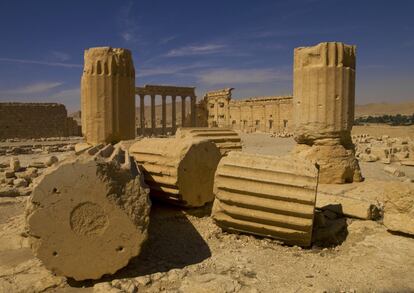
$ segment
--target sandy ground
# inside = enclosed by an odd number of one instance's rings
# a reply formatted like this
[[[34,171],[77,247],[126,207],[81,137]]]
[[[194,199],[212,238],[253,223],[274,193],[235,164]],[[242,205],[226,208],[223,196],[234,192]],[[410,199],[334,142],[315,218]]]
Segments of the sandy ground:
[[[392,126],[381,124],[369,124],[362,126],[354,126],[352,130],[352,134],[355,135],[365,134],[369,134],[374,137],[380,137],[383,135],[388,135],[391,137],[409,137],[414,138],[414,125],[408,126]]]
[[[154,203],[151,213],[150,236],[140,256],[130,262],[128,266],[114,275],[92,282],[77,282],[52,275],[33,257],[24,234],[24,215],[25,196],[16,198],[0,198],[0,292],[94,292],[194,292],[414,292],[414,238],[389,233],[380,222],[346,219],[346,228],[339,244],[328,247],[314,247],[307,249],[282,245],[276,241],[247,235],[230,234],[223,232],[215,225],[209,216],[211,205],[200,209],[185,210]],[[292,138],[271,138],[266,134],[243,134],[244,151],[258,153],[283,155],[288,153],[294,143]],[[397,180],[384,172],[380,163],[362,163],[362,170],[368,181],[376,179]]]

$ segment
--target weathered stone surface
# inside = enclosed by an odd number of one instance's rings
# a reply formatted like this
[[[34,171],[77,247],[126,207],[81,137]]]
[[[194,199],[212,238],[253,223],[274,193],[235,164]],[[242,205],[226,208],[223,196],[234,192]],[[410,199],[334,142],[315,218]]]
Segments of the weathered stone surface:
[[[10,169],[14,171],[14,172],[18,172],[21,168],[21,165],[19,160],[18,157],[12,157],[10,160]]]
[[[147,236],[150,203],[148,197],[149,190],[145,186],[135,163],[126,152],[108,145],[92,156],[87,153],[77,157],[72,157],[63,161],[58,165],[50,168],[38,179],[27,209],[27,219],[28,233],[34,253],[45,265],[49,269],[58,275],[62,275],[79,280],[100,278],[103,274],[112,274],[127,264],[131,258],[138,255]]]
[[[321,167],[319,182],[324,183],[345,183],[363,180],[358,162],[355,158],[354,146],[351,137],[351,131],[354,119],[355,97],[355,46],[346,45],[338,42],[329,42],[310,47],[302,47],[294,49],[294,92],[293,96],[295,133],[295,139],[298,143],[310,147],[300,147],[295,150],[296,154],[312,161],[316,161]],[[298,154],[302,148],[304,154]]]
[[[55,164],[59,161],[57,157],[55,156],[50,156],[46,161],[46,163],[45,161],[46,166],[50,167],[51,166],[54,164]]]
[[[292,96],[267,96],[243,98],[232,98],[232,92],[233,88],[227,88],[211,91],[206,93],[197,113],[201,113],[197,126],[203,126],[225,128],[230,128],[244,132],[255,132],[255,131],[276,133],[284,135],[293,131],[293,101]]]
[[[316,203],[316,208],[323,210],[328,210],[336,213],[342,215],[355,218],[370,220],[374,220],[378,218],[380,214],[379,209],[377,205],[371,202],[349,197],[337,195],[332,195],[319,191],[317,196]]]
[[[394,231],[401,232],[409,234],[414,235],[414,183],[408,183],[390,182],[384,189],[385,202],[384,213],[384,224],[389,230]]]
[[[363,180],[359,167],[358,160],[355,158],[353,149],[346,149],[342,144],[324,145],[315,145],[311,146],[304,144],[297,144],[291,153],[296,156],[310,161],[316,163],[320,166],[319,182],[329,184],[333,183],[337,184],[354,182],[359,182]]]
[[[176,133],[176,138],[196,137],[209,140],[216,144],[220,151],[222,155],[226,155],[230,151],[242,151],[241,137],[233,130],[224,128],[179,128]]]
[[[213,190],[214,174],[221,157],[221,155],[215,144],[209,141],[196,138],[189,137],[180,139],[176,138],[147,138],[137,142],[132,145],[129,150],[131,154],[135,159],[144,173],[145,181],[151,189],[151,195],[181,205],[190,206],[194,207],[201,206],[214,200]]]
[[[87,142],[91,144],[108,143],[125,139],[133,139],[135,136],[135,72],[131,54],[129,50],[119,48],[103,47],[98,47],[85,50],[84,67],[81,84],[82,131]]]
[[[392,166],[385,166],[384,169],[384,171],[388,173],[397,177],[404,177],[405,175],[405,173],[397,168]]]
[[[311,241],[317,183],[318,169],[310,163],[287,157],[286,158],[238,152],[232,152],[220,161],[216,174],[214,188],[215,198],[212,215],[215,222],[225,230],[245,232],[275,238],[294,245],[309,246]]]
[[[318,139],[331,138],[341,138],[348,142],[350,138],[350,132],[352,128],[354,115],[355,85],[355,46],[347,45],[337,42],[330,42],[326,43],[321,43],[315,46],[294,48],[294,104],[295,138],[297,142],[308,144]]]

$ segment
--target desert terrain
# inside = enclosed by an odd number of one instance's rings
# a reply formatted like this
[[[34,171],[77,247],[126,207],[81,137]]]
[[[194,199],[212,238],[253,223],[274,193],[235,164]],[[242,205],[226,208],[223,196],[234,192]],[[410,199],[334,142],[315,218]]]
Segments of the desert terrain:
[[[113,276],[104,276],[101,280],[80,282],[52,275],[33,255],[26,236],[24,215],[27,196],[0,196],[0,292],[414,292],[414,237],[389,232],[379,219],[375,221],[358,219],[320,210],[315,218],[313,247],[307,248],[284,245],[278,241],[249,235],[225,233],[214,224],[210,216],[211,204],[198,209],[181,209],[154,202],[150,218],[149,237],[141,254]],[[319,186],[319,191],[337,193],[348,193],[368,201],[381,201],[384,184],[391,182],[399,183],[402,179],[385,172],[380,161],[360,163],[365,182],[331,186]],[[276,138],[264,133],[241,134],[244,152],[278,155],[287,155],[295,143],[292,138]],[[47,162],[52,155],[61,160],[73,153],[72,147],[78,140],[69,141],[67,151],[56,149],[35,153],[18,155],[22,165],[27,165],[31,162]],[[414,167],[397,165],[406,172],[404,180],[412,180],[414,176]],[[360,133],[382,133],[383,129],[360,129],[356,127],[353,132]],[[13,155],[8,153],[0,157],[0,162],[7,164]],[[3,142],[1,147],[6,147],[7,143]]]

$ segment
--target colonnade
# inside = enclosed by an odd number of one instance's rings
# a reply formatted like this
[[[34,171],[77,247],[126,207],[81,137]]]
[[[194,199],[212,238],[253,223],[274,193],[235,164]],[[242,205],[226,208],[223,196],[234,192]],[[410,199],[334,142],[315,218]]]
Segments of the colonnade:
[[[154,135],[156,132],[156,107],[155,102],[156,96],[161,96],[162,102],[161,120],[162,122],[162,134],[167,134],[167,113],[166,109],[167,101],[167,96],[171,97],[171,113],[172,121],[171,132],[175,133],[177,126],[176,103],[177,97],[181,97],[181,126],[189,126],[194,127],[196,124],[196,103],[195,88],[191,87],[158,86],[152,85],[147,85],[144,87],[136,87],[136,95],[139,96],[140,102],[140,119],[139,123],[140,133],[143,135]],[[149,133],[147,130],[146,132],[145,105],[145,99],[148,95],[150,98],[150,123]],[[186,125],[186,98],[190,98],[191,103],[190,120],[190,125]]]

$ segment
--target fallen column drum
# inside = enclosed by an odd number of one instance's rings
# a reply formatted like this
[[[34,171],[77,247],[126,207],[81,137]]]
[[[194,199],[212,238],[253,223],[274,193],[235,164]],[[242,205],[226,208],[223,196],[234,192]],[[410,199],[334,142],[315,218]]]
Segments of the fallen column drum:
[[[105,274],[112,274],[127,265],[130,259],[138,255],[144,242],[147,238],[147,231],[149,220],[150,201],[148,196],[149,192],[134,162],[129,156],[127,152],[111,145],[105,147],[101,145],[87,149],[79,156],[70,157],[48,171],[37,181],[26,211],[27,231],[34,254],[49,269],[55,274],[73,278],[76,280],[99,279]]]
[[[225,230],[249,233],[274,238],[293,245],[307,246],[311,244],[313,221],[316,197],[318,170],[313,164],[296,160],[289,157],[283,157],[268,156],[238,152],[232,152],[221,160],[216,173],[214,187],[215,200],[213,206],[212,216],[216,224]]]
[[[241,139],[237,132],[231,129],[221,128],[211,128],[202,127],[198,128],[179,128],[176,132],[176,138],[195,137],[202,138],[214,142],[219,149],[222,155],[226,155],[229,151],[241,151],[242,149]]]
[[[213,190],[214,176],[216,169],[221,157],[219,149],[211,141],[189,137],[180,139],[176,138],[145,138],[133,144],[129,149],[143,173],[146,184],[150,187],[152,196],[159,199],[166,200],[172,203],[184,206],[193,207],[198,207],[214,200]]]

